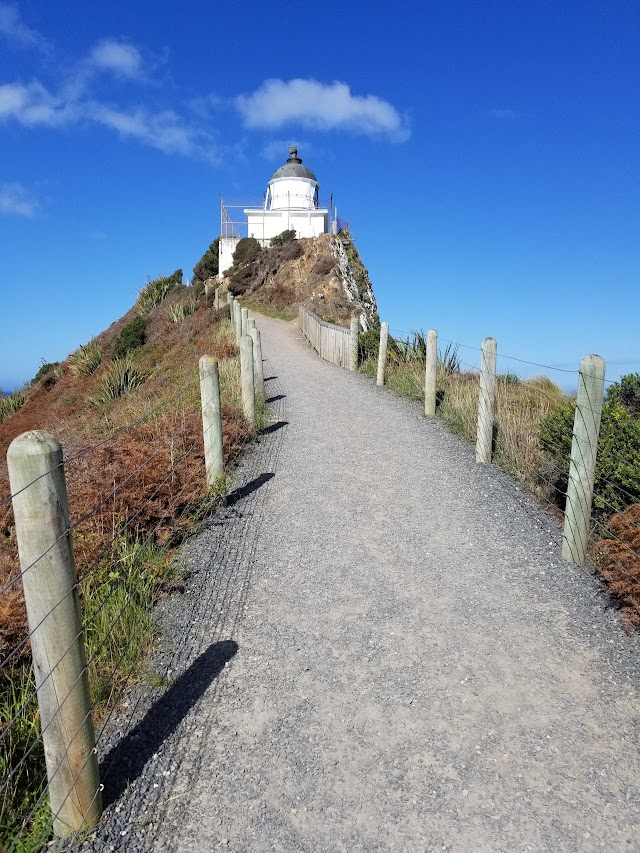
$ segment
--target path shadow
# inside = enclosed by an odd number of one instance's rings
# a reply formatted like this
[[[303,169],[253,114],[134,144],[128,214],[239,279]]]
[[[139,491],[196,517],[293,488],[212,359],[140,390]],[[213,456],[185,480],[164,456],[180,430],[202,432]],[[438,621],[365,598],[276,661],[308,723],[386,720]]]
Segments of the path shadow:
[[[276,375],[272,375],[274,376],[267,376],[263,378],[263,382],[264,380],[265,382],[274,380],[278,378]]]
[[[232,506],[237,502],[255,491],[275,476],[271,471],[258,476],[244,485],[234,490],[227,495],[226,500],[226,507]]]
[[[277,421],[269,425],[262,430],[262,434],[269,434],[274,432],[282,428],[287,425],[288,425],[289,421]]]
[[[238,644],[230,639],[211,644],[151,707],[143,718],[100,762],[100,777],[105,784],[103,800],[105,807],[116,801],[123,793],[130,783],[140,775],[146,763],[176,728],[238,650]]]
[[[287,396],[283,394],[279,394],[270,397],[265,400],[266,403],[272,403],[279,400],[287,398],[285,397]]]

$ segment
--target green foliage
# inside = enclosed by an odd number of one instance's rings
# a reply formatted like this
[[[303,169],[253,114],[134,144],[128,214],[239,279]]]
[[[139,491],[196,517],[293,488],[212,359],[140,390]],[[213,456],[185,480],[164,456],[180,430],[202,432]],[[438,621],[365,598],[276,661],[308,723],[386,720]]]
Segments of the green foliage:
[[[92,398],[92,402],[101,405],[105,405],[139,387],[146,379],[148,375],[134,364],[132,355],[129,353],[120,358],[115,358],[102,378],[97,394]]]
[[[296,233],[295,229],[288,229],[290,230],[285,230],[275,237],[271,238],[270,242],[270,246],[273,247],[281,246],[288,242],[292,241],[296,239]]]
[[[28,396],[26,389],[25,388],[19,389],[8,395],[4,396],[0,396],[0,423],[2,423],[6,417],[16,412],[26,403]]]
[[[91,375],[100,366],[102,359],[102,354],[100,345],[97,340],[92,340],[86,345],[82,345],[74,352],[69,357],[69,366],[72,373],[79,376],[84,376]]]
[[[151,310],[159,305],[173,288],[182,284],[182,269],[177,269],[171,276],[165,277],[160,277],[147,283],[138,293],[138,297],[135,306],[138,314],[143,317],[147,315]]]
[[[188,316],[194,313],[197,307],[197,301],[193,298],[187,298],[168,307],[167,314],[168,319],[173,323],[180,323]]]
[[[41,379],[49,374],[55,376],[59,375],[58,370],[60,366],[59,362],[48,363],[43,360],[41,366],[31,382],[31,384],[35,384]]]
[[[114,344],[113,353],[113,358],[120,358],[130,352],[143,346],[146,340],[145,330],[146,322],[143,316],[137,316],[129,323],[122,328]]]
[[[360,333],[358,339],[358,359],[359,363],[363,363],[370,359],[377,361],[379,352],[380,330],[375,328]]]
[[[461,367],[461,363],[458,354],[459,344],[448,343],[444,350],[438,350],[437,357],[437,369],[447,374],[460,373]]]
[[[207,279],[217,277],[219,270],[219,243],[220,239],[218,236],[211,244],[199,261],[196,264],[193,269],[194,277],[203,282]]]
[[[606,398],[607,402],[619,402],[633,417],[640,417],[640,374],[635,373],[622,376],[620,381],[609,386],[606,392]]]
[[[503,374],[498,374],[496,378],[497,382],[506,385],[517,385],[521,383],[520,378],[515,374],[508,372]]]
[[[233,259],[234,265],[247,264],[257,260],[262,250],[261,245],[258,240],[252,237],[240,239],[233,254]]]
[[[603,406],[596,464],[596,476],[594,492],[594,507],[606,514],[622,511],[630,504],[640,502],[640,418],[634,416],[622,405],[615,391],[607,395],[607,400]],[[567,489],[570,454],[571,450],[575,405],[574,401],[567,401],[557,412],[546,417],[541,424],[539,434],[541,444],[552,460],[551,476],[559,495],[559,502],[563,504],[563,496]]]

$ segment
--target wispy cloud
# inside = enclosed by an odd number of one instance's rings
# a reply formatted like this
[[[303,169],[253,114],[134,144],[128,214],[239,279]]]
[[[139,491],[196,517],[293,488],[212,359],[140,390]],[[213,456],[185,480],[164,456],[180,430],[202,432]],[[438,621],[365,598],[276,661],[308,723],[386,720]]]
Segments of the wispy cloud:
[[[76,112],[73,102],[52,94],[40,82],[36,81],[26,85],[20,84],[8,84],[0,85],[0,122],[12,119],[25,126],[29,127],[43,125],[54,127],[66,124],[73,119]]]
[[[40,205],[28,192],[20,183],[9,183],[0,186],[0,215],[9,216],[17,216],[27,218],[33,218],[40,212]]]
[[[272,161],[286,159],[289,148],[295,147],[306,153],[312,150],[314,147],[312,143],[308,141],[304,141],[297,138],[293,138],[289,140],[272,140],[264,144],[261,150],[261,154],[264,159]]]
[[[496,108],[488,110],[488,116],[495,119],[502,120],[513,120],[518,118],[519,114],[515,111],[511,109],[507,108],[503,108],[497,109]]]
[[[295,79],[288,81],[272,79],[265,81],[254,93],[238,96],[234,102],[248,128],[275,128],[293,124],[317,130],[341,130],[400,142],[408,139],[410,132],[407,122],[390,103],[374,95],[353,95],[346,83],[336,81],[330,84],[308,79]]]
[[[40,33],[26,25],[22,20],[18,9],[13,5],[0,2],[0,34],[13,44],[25,48],[34,48],[47,54],[51,49],[51,43]]]
[[[94,46],[89,57],[90,64],[95,68],[104,71],[109,71],[122,78],[136,80],[143,78],[143,66],[141,52],[132,44],[123,40],[105,39]]]

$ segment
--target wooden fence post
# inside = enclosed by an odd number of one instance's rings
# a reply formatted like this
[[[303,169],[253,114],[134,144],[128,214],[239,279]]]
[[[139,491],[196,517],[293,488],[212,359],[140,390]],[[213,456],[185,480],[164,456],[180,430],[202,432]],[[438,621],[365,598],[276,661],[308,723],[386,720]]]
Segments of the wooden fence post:
[[[239,348],[241,344],[242,332],[241,307],[237,300],[234,299],[234,317],[235,329],[236,341]]]
[[[247,335],[248,331],[248,309],[243,307],[241,310],[241,332],[243,336]]]
[[[214,293],[214,309],[219,312],[220,306],[220,288],[216,286]]]
[[[255,425],[255,396],[253,342],[249,335],[245,335],[241,337],[240,350],[241,378],[243,410],[246,418],[253,428]]]
[[[199,365],[201,402],[205,458],[206,481],[208,488],[212,488],[224,475],[223,439],[218,362],[207,354],[200,358]]]
[[[425,415],[429,417],[435,416],[436,412],[436,383],[437,361],[437,332],[434,330],[429,330],[427,335],[426,352],[425,377]]]
[[[597,451],[604,392],[605,362],[599,355],[589,355],[581,360],[572,442],[563,534],[562,559],[581,565],[585,562],[589,535],[591,508],[594,488]]]
[[[377,386],[383,386],[385,382],[385,376],[387,352],[389,325],[387,322],[382,322],[380,330],[379,353],[378,359],[377,378]]]
[[[253,327],[249,327],[249,334],[252,340],[253,344],[254,376],[255,394],[259,397],[265,397],[264,382],[264,378],[262,354],[261,343],[261,336],[259,331],[255,326],[255,320]]]
[[[66,486],[61,445],[45,431],[35,430],[24,433],[13,440],[8,449],[7,458],[23,584],[27,613],[48,780],[48,790],[55,835],[63,837],[83,828],[90,828],[98,822],[102,809],[94,730],[90,713],[90,700],[77,580],[71,536]]]
[[[476,453],[476,463],[490,464],[492,458],[493,436],[495,410],[497,345],[495,339],[489,337],[484,339],[482,346],[480,383],[479,390]]]
[[[234,298],[231,293],[228,293],[227,299],[227,303],[230,309],[229,313],[230,323],[233,329],[235,326],[234,303]]]
[[[357,370],[358,364],[358,341],[360,324],[358,316],[352,316],[350,324],[350,348],[349,369],[353,371]]]

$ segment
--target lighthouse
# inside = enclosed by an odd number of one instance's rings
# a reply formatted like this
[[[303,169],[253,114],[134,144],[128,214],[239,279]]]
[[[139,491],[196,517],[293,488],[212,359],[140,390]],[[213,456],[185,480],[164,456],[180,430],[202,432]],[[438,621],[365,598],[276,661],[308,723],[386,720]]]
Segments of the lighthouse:
[[[296,238],[313,237],[328,232],[328,208],[319,207],[319,183],[314,173],[303,164],[296,148],[290,148],[287,162],[274,172],[268,184],[262,209],[244,209],[247,220],[248,235],[260,241],[263,246],[268,245],[271,239],[286,230],[296,230]]]
[[[262,208],[242,208],[246,219],[246,235],[257,239],[263,247],[270,245],[270,240],[285,231],[295,230],[297,238],[313,237],[329,232],[329,208],[321,206],[319,198],[319,184],[315,175],[302,161],[296,148],[290,148],[287,161],[275,171],[268,183]],[[219,243],[219,278],[223,277],[225,271],[233,264],[233,254],[241,235],[239,229],[243,223],[233,221],[229,215],[229,210],[239,205],[226,205],[221,197],[221,233]]]

